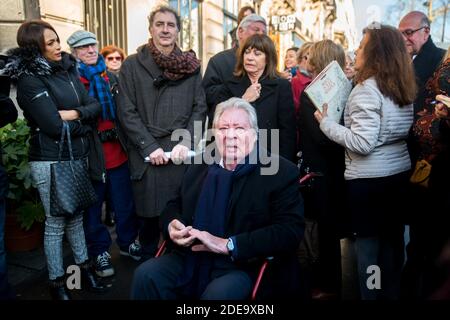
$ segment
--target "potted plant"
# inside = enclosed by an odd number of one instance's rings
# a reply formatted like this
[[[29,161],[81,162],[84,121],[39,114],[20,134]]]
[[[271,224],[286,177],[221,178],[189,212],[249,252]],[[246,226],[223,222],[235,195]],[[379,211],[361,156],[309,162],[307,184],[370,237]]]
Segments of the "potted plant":
[[[8,174],[9,184],[9,191],[7,195],[7,203],[6,210],[7,214],[5,226],[5,246],[12,251],[20,251],[34,249],[39,245],[42,238],[42,223],[45,218],[44,210],[37,191],[32,182],[30,169],[28,161],[28,154],[30,131],[24,119],[19,119],[14,123],[6,126],[0,129],[0,139],[3,151],[2,160],[4,166]],[[34,244],[18,243],[18,241],[26,239],[39,242]]]

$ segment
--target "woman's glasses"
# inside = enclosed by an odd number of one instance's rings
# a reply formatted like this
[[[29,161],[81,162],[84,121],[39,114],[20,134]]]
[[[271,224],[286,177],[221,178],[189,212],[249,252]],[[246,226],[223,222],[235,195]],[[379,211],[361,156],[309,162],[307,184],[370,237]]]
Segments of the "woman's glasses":
[[[108,59],[106,60],[111,61],[115,60],[117,61],[121,61],[122,59],[122,57],[120,56],[116,56],[112,57],[114,56],[110,56],[106,58]]]

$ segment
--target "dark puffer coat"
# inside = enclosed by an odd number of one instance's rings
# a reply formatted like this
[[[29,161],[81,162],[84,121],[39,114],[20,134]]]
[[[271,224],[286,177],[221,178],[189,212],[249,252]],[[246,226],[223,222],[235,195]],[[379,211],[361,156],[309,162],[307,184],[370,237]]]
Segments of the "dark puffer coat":
[[[58,112],[60,110],[75,110],[79,112],[80,120],[68,121],[72,138],[72,146],[75,159],[85,158],[89,150],[88,134],[92,131],[92,123],[97,117],[101,111],[100,105],[94,98],[90,97],[79,79],[75,59],[63,51],[61,61],[57,63],[47,61],[44,57],[34,50],[25,48],[16,48],[8,52],[11,62],[7,64],[3,72],[11,76],[13,80],[17,82],[17,100],[31,129],[29,156],[29,161],[49,161],[58,160],[59,143],[63,122]],[[66,143],[61,160],[69,160],[69,155]]]

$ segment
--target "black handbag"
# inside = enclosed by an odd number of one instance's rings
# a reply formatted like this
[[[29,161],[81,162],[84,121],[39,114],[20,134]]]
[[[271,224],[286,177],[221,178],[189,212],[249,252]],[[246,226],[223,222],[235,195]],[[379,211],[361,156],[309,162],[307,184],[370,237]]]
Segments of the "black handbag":
[[[94,204],[97,200],[96,194],[89,177],[86,159],[74,160],[69,125],[64,121],[60,140],[58,162],[51,164],[50,199],[50,215],[60,217],[72,217],[83,212]],[[67,136],[68,148],[70,156],[70,161],[61,161],[62,152],[64,148],[64,143],[66,134]]]

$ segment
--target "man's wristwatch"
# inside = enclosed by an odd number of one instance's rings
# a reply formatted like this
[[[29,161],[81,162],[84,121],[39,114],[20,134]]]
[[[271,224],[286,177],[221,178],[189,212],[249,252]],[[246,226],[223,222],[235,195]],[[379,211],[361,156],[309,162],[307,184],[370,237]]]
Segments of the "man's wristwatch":
[[[234,248],[234,244],[232,238],[228,238],[227,247],[227,249],[230,255],[232,255]]]

